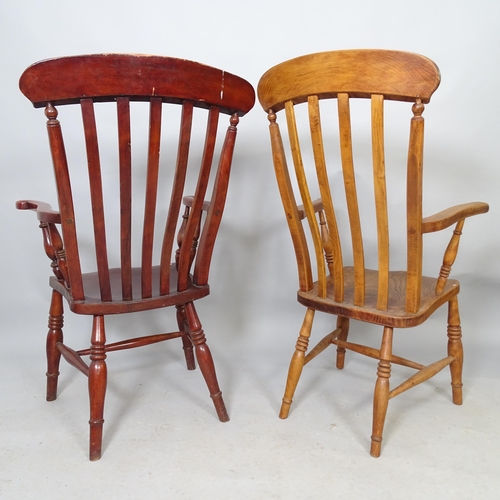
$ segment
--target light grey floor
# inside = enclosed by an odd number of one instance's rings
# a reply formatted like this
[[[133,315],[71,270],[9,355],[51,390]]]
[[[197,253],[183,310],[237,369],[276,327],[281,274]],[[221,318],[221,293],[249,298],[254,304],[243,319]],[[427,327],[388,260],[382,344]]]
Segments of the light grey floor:
[[[372,397],[376,363],[349,352],[345,370],[339,371],[333,367],[334,350],[327,351],[305,368],[288,421],[276,417],[296,332],[291,333],[287,348],[281,347],[278,337],[262,329],[250,343],[238,342],[227,332],[208,334],[231,421],[222,425],[217,419],[199,370],[186,371],[179,340],[108,356],[109,373],[103,458],[94,464],[87,460],[88,408],[85,377],[69,366],[63,363],[59,399],[51,403],[44,402],[44,335],[28,349],[20,337],[8,347],[9,355],[1,365],[0,449],[0,497],[7,499],[129,498],[218,499],[366,499],[500,499],[500,434],[498,429],[500,396],[496,374],[497,347],[490,352],[465,336],[466,353],[464,403],[461,407],[451,404],[448,370],[390,402],[382,454],[378,460],[368,456]],[[414,351],[424,363],[440,356],[445,349],[445,313],[441,311],[417,339],[404,341],[400,347]],[[393,368],[394,383],[407,373],[405,368]],[[224,319],[210,318],[210,328]],[[116,322],[108,331],[123,326]],[[435,326],[439,325],[440,335],[435,335]],[[89,318],[79,318],[86,326]]]

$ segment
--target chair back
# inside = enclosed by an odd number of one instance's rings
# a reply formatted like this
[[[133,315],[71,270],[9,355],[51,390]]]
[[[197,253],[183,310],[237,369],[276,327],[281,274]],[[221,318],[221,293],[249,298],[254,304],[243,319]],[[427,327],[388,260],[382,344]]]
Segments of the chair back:
[[[273,158],[281,196],[294,245],[299,272],[300,291],[309,291],[317,281],[318,297],[327,297],[327,282],[333,282],[334,301],[342,303],[345,298],[344,292],[345,272],[354,272],[354,305],[364,306],[366,290],[365,241],[361,222],[359,197],[355,181],[366,171],[355,168],[350,101],[358,98],[371,99],[371,147],[374,205],[371,209],[376,215],[378,285],[376,309],[387,310],[389,298],[389,222],[384,141],[384,101],[404,101],[413,103],[409,131],[409,143],[406,170],[406,217],[407,267],[406,294],[406,312],[417,312],[420,303],[422,272],[422,165],[424,128],[423,111],[440,82],[439,70],[433,62],[423,56],[404,52],[380,50],[345,50],[306,55],[275,66],[263,75],[258,86],[258,97],[269,118]],[[325,154],[331,150],[331,140],[323,137],[320,101],[329,99],[337,101],[340,159],[337,163]],[[287,157],[276,114],[284,108],[291,154],[295,173],[295,181],[288,170]],[[308,126],[310,141],[303,139],[296,110],[301,103],[307,103]],[[344,232],[339,229],[338,215],[347,212],[349,222],[350,242],[341,237]],[[348,244],[352,247],[352,269],[344,266],[345,249]],[[336,170],[342,172],[344,187],[342,197],[338,195]],[[315,169],[308,169],[309,157],[302,152],[310,146]],[[306,235],[301,222],[306,217],[311,235]],[[311,253],[316,256],[316,266],[312,265],[308,243],[312,241]],[[313,266],[317,273],[317,278],[313,277]],[[300,196],[301,206],[295,200]],[[316,191],[320,197],[314,201]]]
[[[243,79],[223,71],[194,62],[167,57],[118,54],[101,54],[50,59],[32,65],[21,76],[20,89],[36,108],[44,106],[56,181],[66,263],[64,279],[74,301],[84,300],[81,255],[88,254],[77,231],[79,210],[73,193],[81,189],[72,179],[81,179],[83,170],[88,170],[89,202],[92,221],[95,262],[102,301],[138,300],[185,290],[192,280],[197,285],[207,285],[212,250],[224,207],[238,119],[252,108],[255,99],[253,87]],[[86,167],[70,161],[62,134],[63,115],[59,108],[68,105],[78,105],[81,109],[86,157]],[[120,234],[118,246],[121,291],[117,297],[111,283],[109,257],[111,226]],[[162,121],[180,117],[176,156],[169,165],[160,155],[171,125],[162,130]],[[115,138],[98,132],[98,108],[108,101],[116,109]],[[141,128],[130,117],[140,116],[136,106],[149,107],[149,118],[143,125],[147,139],[143,158],[137,156]],[[203,146],[196,151],[193,124],[199,113],[206,116]],[[230,122],[221,147],[217,134],[220,113],[230,115]],[[171,284],[171,264],[174,259],[174,239],[181,230],[177,255],[177,283]],[[111,144],[116,154],[116,162],[102,155],[101,149]],[[143,221],[140,234],[132,232],[138,211]],[[136,260],[133,250],[135,239],[143,242]],[[136,275],[140,277],[139,292],[134,291]],[[189,206],[185,214],[180,213],[183,200]],[[114,188],[106,189],[110,179],[114,180]],[[112,216],[114,212],[119,219],[114,226]],[[153,271],[154,266],[159,266],[158,278]],[[194,270],[191,278],[190,271],[194,260]],[[200,236],[198,248],[193,247]],[[67,127],[73,136],[75,129]],[[191,183],[193,191],[186,191]]]

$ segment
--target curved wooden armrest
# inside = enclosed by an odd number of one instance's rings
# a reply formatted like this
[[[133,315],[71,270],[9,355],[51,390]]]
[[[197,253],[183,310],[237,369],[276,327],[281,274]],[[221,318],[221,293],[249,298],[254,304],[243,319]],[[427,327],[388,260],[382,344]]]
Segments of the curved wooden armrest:
[[[422,233],[427,233],[439,231],[446,228],[459,221],[468,217],[488,212],[490,206],[486,203],[480,202],[472,202],[470,203],[456,205],[431,216],[427,217],[422,220]]]
[[[20,200],[16,202],[16,208],[20,210],[30,210],[36,212],[38,220],[41,222],[40,227],[42,230],[44,247],[46,255],[52,262],[52,270],[58,280],[65,283],[68,288],[70,287],[69,283],[69,279],[63,242],[59,232],[55,224],[61,224],[61,217],[59,212],[52,209],[51,205],[47,203],[33,200]]]
[[[60,224],[61,220],[60,213],[57,211],[53,210],[50,204],[44,202],[33,200],[20,200],[16,202],[16,208],[20,210],[31,210],[37,212],[37,219],[42,222]]]
[[[194,196],[185,196],[183,199],[183,204],[188,207],[191,208],[194,200]],[[208,212],[208,211],[210,207],[210,202],[208,201],[204,201],[202,206],[202,210]]]
[[[317,213],[323,210],[323,205],[322,200],[323,199],[319,198],[315,200],[314,199],[313,204],[314,212]],[[306,216],[305,210],[303,205],[299,205],[297,208],[300,220],[303,220]]]

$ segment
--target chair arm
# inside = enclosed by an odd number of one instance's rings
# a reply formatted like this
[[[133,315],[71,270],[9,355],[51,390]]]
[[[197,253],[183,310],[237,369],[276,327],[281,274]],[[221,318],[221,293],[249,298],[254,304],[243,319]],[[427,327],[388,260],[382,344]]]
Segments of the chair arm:
[[[61,220],[60,213],[53,210],[50,204],[44,202],[32,200],[20,200],[16,202],[16,208],[20,210],[31,210],[37,212],[37,217],[39,221],[49,223],[60,224]]]
[[[56,225],[61,223],[61,217],[59,211],[54,211],[48,203],[32,200],[21,200],[16,202],[16,208],[22,210],[31,210],[36,212],[39,221],[43,236],[43,242],[46,255],[52,262],[52,270],[58,280],[64,283],[69,289],[69,277],[66,260],[66,256],[62,239]]]
[[[322,211],[323,209],[323,205],[322,200],[323,199],[319,198],[315,200],[314,199],[313,204],[314,212],[317,213]],[[306,213],[303,205],[299,205],[297,208],[299,216],[300,221],[301,220],[305,219],[306,215]]]
[[[428,233],[442,230],[448,227],[462,219],[472,216],[488,212],[490,206],[486,203],[480,202],[473,202],[469,203],[454,206],[428,217],[422,219],[422,233]]]
[[[183,199],[183,204],[188,207],[191,208],[194,201],[194,196],[185,196]],[[202,206],[202,210],[208,212],[210,206],[210,202],[208,201],[204,201]]]
[[[455,206],[447,209],[432,216],[423,219],[422,224],[422,233],[426,233],[439,231],[448,227],[455,223],[456,225],[443,257],[443,260],[436,286],[436,294],[442,293],[456,258],[463,226],[466,218],[471,216],[488,212],[489,208],[488,204],[480,202],[473,202]]]

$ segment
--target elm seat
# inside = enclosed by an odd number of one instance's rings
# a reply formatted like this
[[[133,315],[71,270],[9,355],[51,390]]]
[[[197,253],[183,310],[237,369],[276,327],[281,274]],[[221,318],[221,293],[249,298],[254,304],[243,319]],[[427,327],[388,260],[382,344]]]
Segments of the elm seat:
[[[424,219],[422,212],[422,168],[423,164],[424,108],[441,81],[439,70],[432,61],[422,56],[405,52],[380,50],[342,50],[305,55],[282,63],[268,70],[260,80],[257,91],[259,100],[269,119],[273,161],[281,197],[296,256],[299,281],[298,301],[307,308],[290,366],[280,417],[287,418],[294,393],[304,366],[330,345],[337,345],[337,368],[343,369],[346,348],[379,360],[375,387],[371,453],[375,457],[380,456],[383,428],[389,399],[428,379],[449,365],[451,370],[453,403],[462,404],[462,344],[458,304],[459,282],[448,278],[457,253],[459,241],[465,218],[489,211],[486,203],[476,202],[455,206]],[[390,264],[389,241],[399,240],[389,228],[389,221],[402,210],[396,201],[391,201],[388,178],[397,170],[397,165],[386,165],[384,118],[385,100],[411,103],[410,135],[406,168],[406,181],[402,186],[392,181],[390,187],[406,195],[406,235],[401,235],[406,242],[406,269],[394,269]],[[419,326],[444,304],[448,304],[448,356],[427,366],[392,354],[393,329]],[[365,167],[355,154],[352,137],[357,129],[351,115],[351,102],[360,99],[370,100],[372,165]],[[438,277],[427,277],[422,274],[423,235],[446,229],[455,225]],[[381,347],[377,349],[347,340],[351,319],[384,326]],[[316,310],[337,316],[337,326],[306,355]],[[389,382],[392,363],[416,369],[416,374],[390,391]],[[360,195],[355,182],[360,179],[373,185],[373,204]],[[285,114],[288,144],[284,142],[277,120],[283,109]],[[377,236],[374,245],[366,235],[370,216]],[[301,107],[306,107],[309,134],[301,128]],[[337,104],[338,128],[331,123],[333,104]],[[340,143],[340,158],[336,157],[330,145]],[[292,158],[294,172],[289,171],[287,159]],[[366,264],[373,259],[377,267]]]
[[[107,374],[106,359],[108,352],[142,346],[181,337],[188,369],[195,369],[195,354],[220,420],[229,420],[217,379],[213,360],[193,302],[209,294],[208,278],[212,254],[225,203],[238,122],[254,105],[255,93],[249,82],[227,72],[198,63],[169,57],[120,54],[98,54],[49,59],[30,66],[21,76],[20,89],[36,108],[44,107],[57,189],[58,211],[43,202],[28,200],[17,201],[17,209],[36,211],[42,229],[45,252],[52,262],[54,276],[49,280],[52,290],[47,341],[47,401],[56,400],[60,356],[88,376],[90,403],[90,460],[98,460],[101,456]],[[106,343],[104,316],[172,307],[176,310],[177,331]],[[94,316],[90,348],[75,351],[63,343],[63,296],[74,313]],[[74,158],[66,154],[74,151],[74,136],[83,125],[82,154]],[[229,115],[229,124],[222,146],[217,139],[221,114]],[[149,119],[143,122],[145,150],[141,156],[140,107],[149,108]],[[179,146],[171,161],[160,159],[160,153],[171,150],[170,135]],[[112,105],[117,117],[111,126],[99,111]],[[79,106],[82,120],[75,124],[71,108]],[[89,195],[82,196],[82,177],[88,178]],[[62,122],[71,139],[65,143],[62,133]],[[178,133],[170,124],[180,118]],[[200,127],[204,130],[204,140],[195,133]],[[83,358],[90,355],[90,366]],[[109,128],[112,135],[102,133]]]

